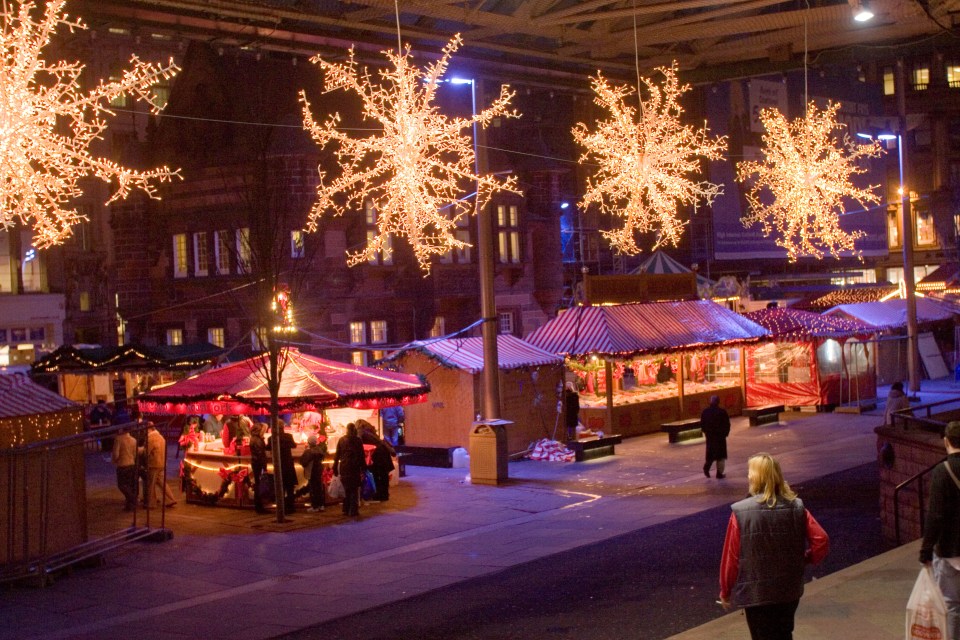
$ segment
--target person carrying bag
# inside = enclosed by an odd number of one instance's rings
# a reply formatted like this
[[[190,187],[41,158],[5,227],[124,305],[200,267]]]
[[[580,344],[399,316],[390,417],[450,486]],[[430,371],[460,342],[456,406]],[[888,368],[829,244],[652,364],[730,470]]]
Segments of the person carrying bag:
[[[921,569],[907,604],[905,640],[929,640],[933,638],[947,639],[947,605],[929,567],[925,566]]]

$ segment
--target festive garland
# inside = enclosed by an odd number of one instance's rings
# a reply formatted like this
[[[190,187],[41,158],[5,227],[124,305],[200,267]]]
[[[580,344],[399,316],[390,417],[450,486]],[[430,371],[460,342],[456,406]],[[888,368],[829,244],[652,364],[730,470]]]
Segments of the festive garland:
[[[193,476],[193,466],[182,461],[180,467],[181,489],[185,493],[208,505],[214,505],[226,496],[232,485],[238,498],[252,486],[252,475],[249,467],[238,465],[231,467],[222,467],[217,471],[222,480],[220,488],[215,492],[206,492],[199,485]]]

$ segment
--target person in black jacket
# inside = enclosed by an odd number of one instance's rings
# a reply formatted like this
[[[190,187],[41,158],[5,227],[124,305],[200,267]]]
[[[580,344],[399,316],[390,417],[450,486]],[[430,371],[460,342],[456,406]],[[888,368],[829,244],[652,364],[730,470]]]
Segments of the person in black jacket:
[[[703,468],[705,476],[710,477],[710,470],[712,463],[716,460],[717,473],[715,478],[724,479],[725,461],[727,457],[726,439],[730,432],[730,419],[727,411],[720,406],[720,397],[714,394],[710,399],[709,406],[702,412],[700,420],[701,428],[706,440],[705,462]]]
[[[579,416],[580,408],[579,395],[576,390],[574,383],[568,381],[565,386],[564,397],[564,417],[567,441],[576,441],[577,437],[576,428],[579,423]]]
[[[364,449],[355,424],[350,422],[346,428],[346,434],[338,440],[333,470],[334,475],[340,477],[345,493],[343,504],[343,514],[349,516],[359,516],[359,492],[363,474],[366,468]]]
[[[326,442],[320,442],[317,435],[310,435],[308,439],[308,447],[301,456],[300,462],[304,471],[304,475],[308,482],[310,501],[311,505],[309,511],[316,512],[325,510],[325,488],[323,482],[323,461],[327,454]]]
[[[944,430],[944,444],[948,455],[945,462],[936,466],[931,473],[929,501],[924,523],[924,534],[920,552],[920,562],[932,566],[934,575],[947,603],[947,625],[950,640],[960,640],[960,421],[950,421]]]
[[[297,478],[295,465],[293,455],[293,451],[297,446],[292,434],[283,429],[279,434],[280,440],[280,451],[282,480],[284,492],[284,513],[295,513],[295,491],[297,483]]]
[[[253,479],[254,505],[257,513],[267,513],[263,500],[263,495],[261,487],[262,474],[266,471],[267,461],[266,444],[264,438],[265,424],[257,422],[251,427],[250,446],[251,464]]]
[[[395,451],[387,441],[378,437],[372,425],[363,421],[357,421],[363,423],[360,433],[360,437],[363,444],[369,444],[375,447],[371,457],[370,471],[372,472],[376,491],[373,500],[380,502],[389,501],[389,486],[390,472],[394,470],[393,458]]]

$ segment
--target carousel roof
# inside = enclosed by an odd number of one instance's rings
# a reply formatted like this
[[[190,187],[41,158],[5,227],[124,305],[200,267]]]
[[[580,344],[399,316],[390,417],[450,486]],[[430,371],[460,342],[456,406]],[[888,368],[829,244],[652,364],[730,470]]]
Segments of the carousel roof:
[[[604,306],[581,306],[571,308],[527,336],[526,340],[532,344],[553,353],[572,356],[598,355],[625,356],[755,342],[769,335],[766,329],[739,314],[709,300],[699,300]]]
[[[896,298],[878,302],[867,302],[855,304],[839,305],[823,313],[831,315],[842,314],[848,317],[861,321],[877,329],[899,328],[906,327],[907,321],[906,300]],[[954,319],[954,315],[948,308],[937,302],[927,298],[916,297],[917,313],[917,322],[927,323]]]
[[[384,406],[422,402],[430,389],[429,384],[419,376],[342,363],[304,354],[295,349],[281,350],[282,371],[279,395],[281,413],[339,407],[372,408]],[[268,361],[266,354],[203,372],[165,387],[153,390],[138,397],[137,402],[143,412],[183,414],[200,413],[268,413],[270,400],[266,371]]]
[[[0,375],[0,419],[9,418],[55,412],[79,407],[79,405],[35,383],[22,374]]]
[[[389,356],[386,360],[390,361],[398,359],[411,351],[419,352],[445,366],[465,370],[472,374],[480,373],[484,367],[483,339],[479,337],[449,338],[411,342]],[[564,358],[539,348],[519,338],[509,335],[497,335],[497,346],[499,366],[500,370],[510,370],[528,367],[562,364]]]
[[[816,313],[795,309],[778,307],[745,313],[744,316],[768,330],[775,339],[839,338],[870,334],[877,329],[858,320],[834,315],[826,316]]]

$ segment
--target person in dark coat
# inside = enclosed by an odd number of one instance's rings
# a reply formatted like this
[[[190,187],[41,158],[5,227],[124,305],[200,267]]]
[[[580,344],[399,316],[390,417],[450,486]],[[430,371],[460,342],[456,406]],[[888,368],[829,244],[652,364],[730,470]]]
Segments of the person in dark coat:
[[[366,465],[363,444],[358,434],[357,426],[353,423],[349,423],[346,428],[346,434],[338,440],[333,470],[334,475],[340,477],[345,493],[343,504],[343,514],[349,516],[359,516],[359,495],[362,479],[362,475],[366,469]]]
[[[297,481],[296,470],[293,455],[293,451],[297,446],[292,434],[284,430],[280,432],[280,453],[282,480],[284,492],[284,513],[295,513],[295,492]]]
[[[313,512],[324,511],[326,498],[323,480],[323,461],[327,454],[327,447],[325,442],[320,442],[317,435],[310,435],[308,439],[308,447],[301,456],[300,462],[308,482],[311,505],[309,511]]]
[[[395,451],[389,442],[378,437],[370,424],[366,423],[360,433],[362,443],[375,446],[372,456],[370,470],[373,474],[376,491],[373,499],[380,502],[389,501],[389,486],[390,472],[394,470],[393,458]]]
[[[565,387],[564,396],[564,415],[567,441],[573,441],[577,440],[576,428],[579,423],[579,415],[580,407],[579,396],[573,382],[567,382]]]
[[[730,432],[730,419],[727,411],[720,406],[720,397],[714,394],[710,399],[709,406],[702,412],[700,420],[702,431],[706,439],[706,454],[703,469],[705,476],[710,477],[710,470],[712,463],[716,461],[717,472],[716,476],[719,480],[724,478],[725,462],[727,455],[726,440]]]
[[[257,513],[267,513],[263,500],[261,485],[262,476],[267,468],[267,462],[266,443],[264,437],[265,425],[262,423],[255,423],[251,429],[250,446],[251,463],[253,478],[254,506]]]

